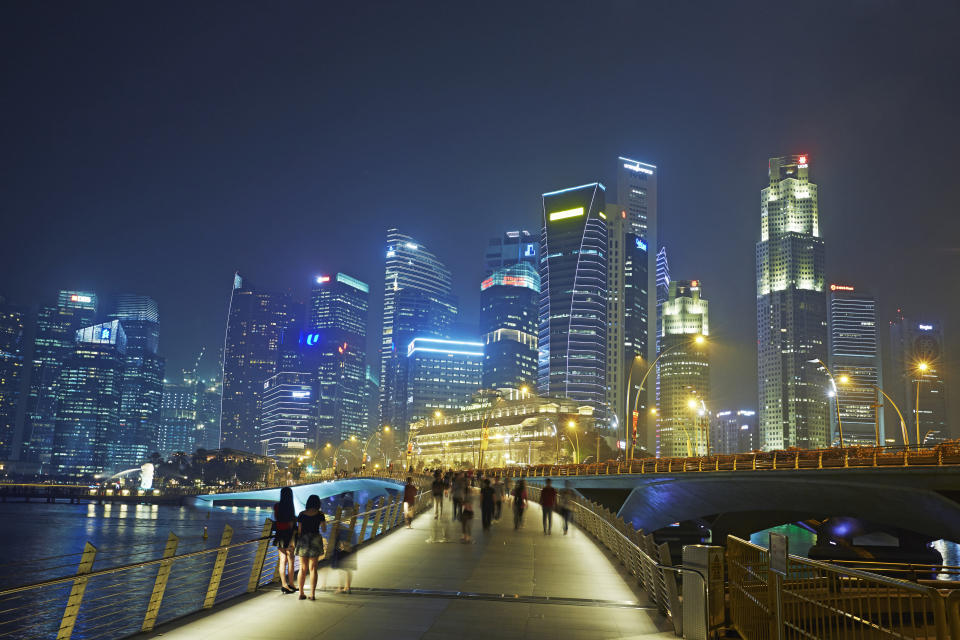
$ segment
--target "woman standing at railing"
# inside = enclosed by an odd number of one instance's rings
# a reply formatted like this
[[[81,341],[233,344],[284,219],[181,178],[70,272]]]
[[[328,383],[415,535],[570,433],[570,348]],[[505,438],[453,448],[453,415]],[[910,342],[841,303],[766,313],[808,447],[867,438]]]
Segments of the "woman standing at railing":
[[[285,595],[297,591],[292,586],[294,582],[294,546],[293,539],[297,518],[293,500],[293,493],[291,487],[283,487],[280,492],[280,501],[273,506],[274,517],[274,529],[275,533],[273,543],[278,549],[279,572],[281,583],[281,590]]]
[[[315,600],[315,593],[318,580],[317,566],[319,558],[323,553],[323,539],[320,530],[326,531],[325,515],[320,510],[321,502],[318,495],[310,495],[307,501],[306,508],[298,517],[298,525],[299,529],[296,545],[296,555],[300,557],[301,570],[299,576],[299,600],[305,600],[304,588],[306,573],[310,573],[311,587],[310,600]]]

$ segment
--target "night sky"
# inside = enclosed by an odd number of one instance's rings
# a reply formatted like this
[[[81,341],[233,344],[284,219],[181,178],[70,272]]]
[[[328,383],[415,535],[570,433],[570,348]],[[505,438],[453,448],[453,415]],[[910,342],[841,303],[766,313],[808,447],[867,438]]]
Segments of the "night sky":
[[[828,279],[874,290],[880,296],[882,326],[900,306],[912,315],[942,319],[946,325],[951,373],[956,380],[960,338],[960,183],[956,156],[960,146],[960,6],[956,3],[874,1],[816,3],[614,2],[557,3],[281,2],[6,2],[1,4],[0,205],[0,295],[23,304],[51,303],[60,287],[146,294],[158,300],[161,313],[161,352],[168,357],[168,378],[192,361],[202,344],[215,355],[222,343],[233,270],[240,270],[255,286],[307,295],[312,275],[343,270],[372,284],[371,347],[379,337],[385,230],[391,224],[421,240],[451,267],[465,317],[475,317],[486,239],[514,228],[539,229],[541,192],[601,179],[615,194],[615,158],[621,154],[660,166],[660,228],[674,277],[702,279],[710,307],[714,365],[714,408],[756,406],[755,245],[759,235],[759,197],[770,156],[807,152],[820,194],[821,229],[827,246]],[[952,384],[954,417],[960,397]]]

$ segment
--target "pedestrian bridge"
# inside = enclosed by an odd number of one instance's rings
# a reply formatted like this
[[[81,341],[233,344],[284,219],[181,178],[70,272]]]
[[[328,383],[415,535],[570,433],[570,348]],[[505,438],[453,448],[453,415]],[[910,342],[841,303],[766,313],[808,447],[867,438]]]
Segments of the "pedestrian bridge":
[[[350,493],[355,504],[364,504],[382,497],[389,497],[402,490],[403,482],[389,478],[347,478],[349,479],[329,480],[292,486],[295,506],[298,512],[303,509],[309,495],[316,495],[322,500],[326,500]],[[280,487],[264,489],[206,494],[196,496],[196,506],[205,507],[224,506],[267,505],[271,506],[279,501]]]

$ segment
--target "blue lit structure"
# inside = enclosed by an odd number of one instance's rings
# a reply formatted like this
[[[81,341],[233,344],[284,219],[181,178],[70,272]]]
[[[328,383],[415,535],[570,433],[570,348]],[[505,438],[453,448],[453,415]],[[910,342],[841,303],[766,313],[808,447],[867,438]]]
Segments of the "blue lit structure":
[[[540,292],[540,278],[537,270],[530,262],[520,261],[497,269],[481,282],[480,304],[480,330],[484,347],[482,386],[487,389],[510,389],[517,390],[526,386],[530,392],[536,388],[538,357],[538,303]]]
[[[465,405],[473,394],[481,388],[484,347],[483,342],[468,340],[452,340],[418,336],[409,343],[403,365],[405,376],[405,395],[406,399],[402,424],[404,428],[409,428],[410,424],[433,416],[434,412],[457,409]]]
[[[593,407],[597,418],[605,423],[608,416],[606,404],[606,383],[607,284],[608,272],[607,248],[608,238],[605,209],[605,188],[599,182],[542,194],[544,227],[540,262],[541,292],[539,310],[539,344],[538,389],[540,394],[567,397]]]

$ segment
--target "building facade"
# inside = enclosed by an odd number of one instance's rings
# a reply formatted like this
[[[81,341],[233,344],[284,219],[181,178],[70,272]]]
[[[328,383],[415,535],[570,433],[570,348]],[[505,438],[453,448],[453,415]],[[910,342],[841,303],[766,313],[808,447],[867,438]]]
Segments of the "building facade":
[[[189,381],[178,383],[164,383],[161,407],[161,421],[155,450],[166,458],[177,452],[194,453],[198,447],[198,435],[203,432],[198,415],[199,396],[197,384]]]
[[[75,343],[73,353],[60,367],[57,383],[58,399],[51,457],[51,469],[55,475],[77,477],[91,476],[109,471],[112,458],[112,450],[118,440],[122,407],[122,394],[126,361],[126,337],[120,321],[114,321],[86,327],[75,332]]]
[[[260,450],[259,428],[260,398],[264,381],[276,373],[279,348],[284,333],[297,332],[302,320],[302,308],[287,294],[257,291],[237,273],[234,278],[234,286],[231,297],[224,346],[222,397],[220,430],[222,447],[252,452]]]
[[[451,272],[425,245],[396,229],[389,229],[387,233],[380,371],[380,424],[393,427],[399,438],[406,438],[406,425],[403,417],[408,399],[404,389],[406,379],[403,373],[404,359],[411,341],[416,337],[444,338],[449,336],[450,328],[457,316],[457,302],[452,293]]]
[[[483,351],[482,386],[486,389],[526,389],[531,392],[536,386],[538,358],[538,307],[540,291],[540,278],[537,270],[529,261],[520,261],[508,266],[499,267],[480,283],[480,329]]]
[[[827,446],[829,438],[829,417],[828,400],[821,375],[811,361],[827,359],[827,315],[824,275],[825,250],[819,227],[817,186],[808,179],[809,159],[805,154],[769,159],[769,184],[761,192],[761,238],[756,247],[758,352],[759,430],[762,450],[778,450],[791,447],[820,448]]]
[[[158,306],[150,297],[128,294],[114,296],[108,318],[119,320],[123,327],[127,340],[120,428],[118,438],[112,453],[111,467],[117,470],[123,470],[141,465],[157,447],[160,427],[165,361],[158,353],[160,328]]]
[[[838,445],[840,440],[839,426],[842,425],[844,445],[881,446],[885,443],[884,420],[878,396],[883,384],[876,298],[870,294],[856,291],[853,286],[833,283],[829,287],[829,318],[828,322],[829,350],[828,365],[834,377],[840,381],[836,388],[837,398],[831,406],[831,444]]]
[[[330,441],[338,442],[351,436],[364,437],[367,431],[368,415],[366,375],[367,335],[369,296],[369,285],[341,272],[333,276],[318,276],[313,286],[304,355],[305,370],[316,373],[318,399],[315,404],[318,408],[316,429],[313,435],[316,443]]]
[[[506,231],[503,236],[490,239],[485,254],[485,265],[484,278],[488,277],[500,268],[526,263],[537,269],[539,265],[539,238],[527,230]]]
[[[541,241],[539,327],[539,343],[538,388],[540,395],[564,397],[593,408],[599,425],[609,424],[606,378],[607,327],[608,241],[604,188],[599,182],[542,194],[544,228]]]
[[[317,430],[318,410],[314,376],[308,373],[280,372],[264,382],[261,423],[261,433],[262,453],[273,458],[282,455],[289,457],[295,452],[301,453],[314,447],[317,441]]]
[[[19,454],[18,445],[18,412],[23,394],[22,386],[25,380],[24,365],[26,346],[26,333],[29,314],[28,309],[7,303],[4,298],[0,296],[0,460],[8,460]]]
[[[704,345],[697,341],[697,336],[709,336],[708,302],[702,295],[701,283],[697,281],[674,280],[670,284],[668,299],[663,303],[663,329],[661,358],[658,365],[658,374],[660,395],[657,416],[657,454],[664,457],[706,456],[710,423],[710,372],[708,352]]]
[[[411,341],[408,347],[405,362],[406,384],[406,406],[403,423],[407,425],[432,417],[437,411],[442,413],[457,410],[467,404],[473,394],[481,389],[484,351],[484,343],[477,341],[418,338]]]
[[[900,387],[901,401],[897,404],[902,410],[910,443],[934,444],[957,436],[950,428],[947,411],[948,403],[944,374],[946,353],[942,323],[937,320],[909,318],[899,315],[890,326],[892,364],[899,379],[893,383]]]
[[[726,454],[749,453],[759,448],[759,440],[757,430],[757,416],[754,410],[724,410],[715,413],[712,421],[711,438],[711,454]]]
[[[91,292],[62,290],[58,292],[57,304],[39,307],[34,335],[28,395],[24,424],[21,460],[49,465],[52,453],[59,393],[58,385],[61,370],[67,360],[73,358],[76,345],[76,334],[81,328],[95,324],[97,311],[97,296]]]

